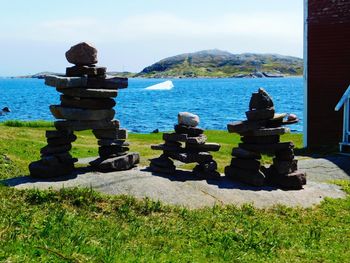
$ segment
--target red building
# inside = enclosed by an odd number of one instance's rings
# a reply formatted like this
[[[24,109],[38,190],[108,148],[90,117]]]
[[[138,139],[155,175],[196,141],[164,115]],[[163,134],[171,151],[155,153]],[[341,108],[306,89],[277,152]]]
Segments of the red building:
[[[342,135],[343,115],[342,111],[336,112],[334,108],[350,84],[350,0],[305,0],[305,85],[305,129],[304,133],[305,144],[309,147],[316,147],[324,145],[331,145],[338,144],[342,139]]]

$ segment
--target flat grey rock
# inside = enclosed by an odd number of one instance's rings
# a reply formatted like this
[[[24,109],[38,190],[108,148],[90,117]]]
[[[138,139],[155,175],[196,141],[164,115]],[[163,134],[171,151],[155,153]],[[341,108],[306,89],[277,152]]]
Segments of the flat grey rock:
[[[114,117],[115,113],[116,112],[112,109],[92,110],[86,109],[73,108],[63,107],[59,105],[50,105],[50,110],[53,116],[57,119],[75,120],[84,121],[108,120],[112,120]]]
[[[308,207],[318,204],[326,197],[339,198],[343,198],[347,195],[337,186],[323,183],[310,182],[301,190],[284,191],[271,187],[251,187],[225,179],[219,180],[200,180],[189,172],[179,170],[174,176],[164,175],[156,173],[153,174],[143,168],[134,168],[127,171],[104,173],[77,171],[74,175],[53,180],[24,177],[9,179],[1,182],[19,189],[50,189],[48,188],[58,189],[70,187],[78,187],[92,188],[100,192],[113,195],[129,195],[139,198],[143,198],[147,197],[153,200],[159,200],[165,203],[193,208],[211,207],[216,204],[225,205],[231,204],[240,205],[250,203],[259,208],[270,207],[274,205],[280,204],[293,207],[297,206]]]

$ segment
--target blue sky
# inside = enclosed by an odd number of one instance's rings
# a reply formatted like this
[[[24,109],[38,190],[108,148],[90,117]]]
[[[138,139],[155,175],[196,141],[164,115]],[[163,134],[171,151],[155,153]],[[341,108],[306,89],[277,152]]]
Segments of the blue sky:
[[[63,72],[68,65],[63,54],[72,45],[81,41],[93,42],[99,51],[99,63],[114,71],[137,71],[163,58],[177,54],[216,48],[235,53],[251,52],[262,53],[277,53],[302,57],[303,39],[303,0],[187,0],[166,1],[156,0],[132,0],[128,1],[108,0],[52,0],[48,1],[40,0],[0,0],[0,76],[30,74],[45,70]]]

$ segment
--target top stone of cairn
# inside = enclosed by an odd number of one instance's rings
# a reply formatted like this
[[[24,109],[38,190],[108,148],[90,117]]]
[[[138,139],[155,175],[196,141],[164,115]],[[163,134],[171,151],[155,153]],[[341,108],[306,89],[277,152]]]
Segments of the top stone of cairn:
[[[178,115],[178,123],[179,125],[183,125],[187,126],[194,127],[198,126],[200,121],[199,118],[199,116],[188,112],[179,112]]]
[[[272,108],[274,105],[273,101],[269,94],[262,88],[259,88],[258,92],[257,93],[253,93],[249,104],[249,109],[251,110],[255,109],[256,110],[260,110],[265,109]]]
[[[93,46],[92,45],[85,42],[82,42],[78,44],[71,47],[66,53],[66,58],[68,62],[76,65],[92,65],[97,63],[98,62],[97,57],[97,49]]]

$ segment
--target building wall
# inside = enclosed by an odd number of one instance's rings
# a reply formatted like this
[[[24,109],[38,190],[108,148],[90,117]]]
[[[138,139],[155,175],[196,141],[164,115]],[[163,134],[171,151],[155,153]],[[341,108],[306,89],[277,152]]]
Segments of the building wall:
[[[347,88],[350,84],[350,0],[346,1],[342,0],[308,0],[307,9],[308,13],[307,18],[307,91],[307,147],[316,147],[324,145],[336,144],[341,141],[342,133],[342,112],[335,112],[334,108]]]

